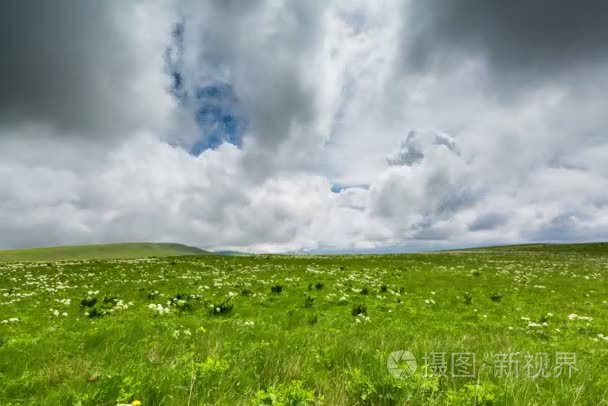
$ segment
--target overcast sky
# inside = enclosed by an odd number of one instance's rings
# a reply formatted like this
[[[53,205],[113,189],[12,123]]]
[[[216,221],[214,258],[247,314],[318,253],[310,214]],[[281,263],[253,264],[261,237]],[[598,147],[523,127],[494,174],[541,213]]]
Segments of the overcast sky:
[[[548,0],[412,0],[260,1],[214,0],[154,1],[6,0],[0,4],[0,248],[129,241],[179,242],[214,249],[235,249],[259,252],[361,250],[411,250],[518,242],[608,240],[608,2],[601,0],[570,1]]]

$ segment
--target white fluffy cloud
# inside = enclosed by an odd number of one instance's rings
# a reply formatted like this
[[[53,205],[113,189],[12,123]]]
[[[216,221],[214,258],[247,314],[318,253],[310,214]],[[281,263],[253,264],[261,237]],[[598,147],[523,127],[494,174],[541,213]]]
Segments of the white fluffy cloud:
[[[11,21],[3,26],[9,63],[0,70],[4,91],[0,99],[0,247],[13,247],[111,241],[177,241],[210,248],[229,248],[258,251],[414,249],[539,240],[602,240],[608,231],[608,165],[604,159],[608,149],[605,61],[581,55],[570,71],[566,63],[541,80],[534,71],[519,85],[510,79],[501,84],[494,59],[482,52],[446,52],[444,30],[408,25],[422,7],[398,1],[364,2],[217,1],[168,3],[144,0],[127,4],[112,1],[94,5],[68,1],[54,2],[43,7],[27,0],[4,2],[1,15]],[[181,140],[195,140],[200,136],[194,116],[196,105],[179,101],[172,92],[167,52],[178,53],[181,86],[191,91],[218,82],[229,84],[247,124],[241,148],[227,143],[196,156],[179,146]],[[421,53],[419,42],[411,52],[403,50],[423,34],[444,42],[425,51],[442,63],[427,64],[423,70],[409,59]],[[184,28],[178,52],[172,33],[177,22]],[[515,41],[507,49],[524,46]],[[515,87],[506,98],[505,87]],[[527,44],[521,54],[532,52]]]

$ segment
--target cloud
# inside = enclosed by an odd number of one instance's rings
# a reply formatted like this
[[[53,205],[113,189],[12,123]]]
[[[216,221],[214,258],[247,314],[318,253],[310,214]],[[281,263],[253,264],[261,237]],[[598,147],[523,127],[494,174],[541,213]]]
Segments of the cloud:
[[[365,1],[255,2],[220,1],[167,3],[154,1],[86,3],[63,0],[54,3],[6,2],[0,5],[4,42],[1,49],[8,62],[0,67],[0,134],[0,247],[12,247],[110,241],[177,241],[205,247],[266,251],[396,250],[544,240],[564,241],[602,238],[608,226],[608,167],[604,158],[608,146],[604,47],[599,46],[606,29],[597,22],[604,6],[591,2],[578,12],[543,1],[526,6],[528,20],[522,19],[524,4],[456,0],[440,7],[438,2]],[[561,22],[569,12],[569,21],[586,22],[586,31]],[[546,17],[549,25],[536,24]]]
[[[247,115],[248,133],[243,142],[245,148],[251,151],[250,171],[267,174],[276,160],[282,159],[282,166],[306,164],[307,159],[294,153],[303,149],[316,149],[327,135],[318,126],[319,105],[318,80],[323,77],[318,74],[318,60],[326,51],[321,47],[325,30],[323,2],[276,2],[262,1],[246,5],[228,2],[183,2],[179,10],[185,16],[183,72],[187,86],[194,88],[212,81],[222,81],[230,84],[240,107]],[[275,155],[275,159],[268,160],[267,154]]]
[[[395,154],[388,156],[386,161],[390,165],[405,165],[410,166],[423,160],[425,156],[425,152],[430,148],[437,146],[443,146],[453,153],[458,155],[458,153],[454,139],[447,134],[433,131],[427,132],[410,131],[405,139],[401,144],[399,151]]]
[[[295,175],[277,174],[259,183],[254,183],[242,164],[243,152],[229,143],[195,157],[177,147],[173,147],[150,136],[139,136],[131,139],[93,166],[75,171],[69,163],[63,166],[21,165],[15,157],[5,156],[0,165],[0,175],[10,180],[0,194],[2,201],[0,219],[0,246],[18,246],[87,243],[110,241],[179,241],[206,247],[226,247],[272,251],[296,250],[306,247],[362,247],[373,246],[366,235],[382,235],[381,225],[373,225],[356,206],[359,199],[352,192],[332,193],[328,179],[319,176],[304,174]],[[48,145],[50,154],[61,149],[60,145]]]
[[[496,74],[496,79],[510,82],[523,78],[543,81],[554,75],[570,74],[580,68],[606,62],[608,58],[608,51],[605,46],[608,35],[608,28],[605,23],[608,12],[608,4],[600,0],[589,0],[577,3],[547,0],[533,1],[468,0],[444,1],[431,0],[424,2],[413,2],[408,14],[411,35],[406,41],[408,49],[407,58],[410,66],[423,67],[438,63],[452,65],[454,60],[479,57],[484,58]]]
[[[35,124],[48,126],[59,136],[71,134],[81,137],[96,138],[124,137],[124,133],[152,128],[157,129],[166,125],[174,100],[167,91],[170,82],[164,71],[163,49],[168,45],[168,33],[171,26],[171,10],[158,3],[150,1],[122,2],[113,0],[106,2],[85,2],[62,0],[47,2],[9,0],[0,4],[0,35],[4,39],[0,45],[3,62],[0,66],[0,126],[7,127]]]

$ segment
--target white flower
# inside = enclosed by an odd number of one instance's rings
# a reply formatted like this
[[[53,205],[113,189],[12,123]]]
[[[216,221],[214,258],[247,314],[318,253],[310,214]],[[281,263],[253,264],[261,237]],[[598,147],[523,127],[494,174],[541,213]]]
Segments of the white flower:
[[[163,305],[161,304],[149,304],[148,307],[149,308],[159,315],[168,314],[170,311],[169,307],[163,307]]]
[[[586,316],[579,316],[575,314],[571,314],[567,316],[569,320],[577,320],[592,321],[593,319],[592,317]]]

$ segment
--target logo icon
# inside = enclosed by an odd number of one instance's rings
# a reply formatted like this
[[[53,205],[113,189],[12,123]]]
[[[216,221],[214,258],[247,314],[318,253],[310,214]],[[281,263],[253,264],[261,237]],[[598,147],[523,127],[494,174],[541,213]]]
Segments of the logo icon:
[[[411,375],[415,372],[418,366],[415,356],[411,352],[403,350],[399,350],[391,353],[387,361],[387,368],[390,374],[395,377],[401,379]]]

